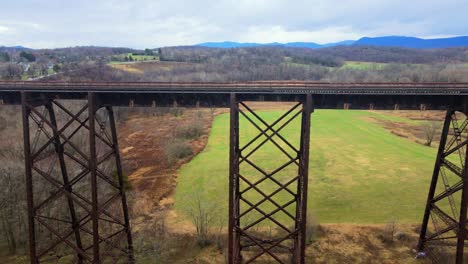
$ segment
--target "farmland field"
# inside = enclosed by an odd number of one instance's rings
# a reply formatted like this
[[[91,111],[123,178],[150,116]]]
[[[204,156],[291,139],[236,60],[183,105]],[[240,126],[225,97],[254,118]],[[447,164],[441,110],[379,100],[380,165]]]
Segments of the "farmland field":
[[[131,62],[135,62],[154,61],[158,61],[159,59],[159,58],[156,54],[154,55],[140,55],[129,53],[125,53],[127,54],[121,54],[114,57],[119,59],[116,61],[111,61],[110,64],[114,64],[129,63],[129,61],[122,61],[125,57],[130,58],[131,56],[132,60]]]
[[[437,148],[424,146],[391,133],[369,119],[391,120],[416,124],[420,122],[401,117],[397,117],[369,111],[319,110],[312,114],[312,127],[311,131],[308,210],[321,223],[383,223],[393,220],[403,223],[417,223],[421,221]],[[228,164],[229,114],[222,114],[215,118],[207,146],[204,151],[181,169],[175,196],[175,208],[182,215],[188,216],[195,200],[213,210],[219,210],[222,216],[227,216],[228,176]],[[256,157],[258,162],[264,168],[273,169],[285,162],[276,154],[274,145],[267,145],[264,152]],[[292,142],[298,142],[298,136],[293,136],[299,129],[299,119],[281,133],[286,138],[293,137]],[[280,116],[281,111],[263,111],[260,116],[271,121]],[[256,129],[248,129],[246,133],[241,133],[241,143],[257,134]],[[275,198],[280,204],[288,200],[287,195],[280,192]],[[267,194],[275,190],[273,186],[262,185]],[[247,126],[247,120],[241,119],[240,128]],[[285,175],[277,175],[280,181],[286,181]],[[289,170],[289,175],[294,174],[293,170]],[[251,175],[254,170],[247,170]]]
[[[385,63],[368,62],[356,61],[346,61],[342,67],[343,68],[353,69],[358,70],[381,70],[387,66],[389,64]]]

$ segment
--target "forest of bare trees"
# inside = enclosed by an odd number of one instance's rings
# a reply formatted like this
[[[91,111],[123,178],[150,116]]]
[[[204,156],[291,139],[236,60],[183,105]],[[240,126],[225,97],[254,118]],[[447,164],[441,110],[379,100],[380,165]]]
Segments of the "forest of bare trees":
[[[74,66],[72,70],[63,72],[59,75],[46,78],[42,80],[93,81],[167,81],[171,82],[184,81],[230,82],[239,81],[278,80],[303,80],[337,82],[468,82],[468,68],[462,64],[390,64],[380,68],[358,69],[346,67],[328,67],[312,64],[308,65],[292,63],[264,64],[246,60],[233,63],[226,61],[216,61],[209,63],[192,63],[166,62],[170,64],[146,64],[141,73],[120,70],[104,64],[94,63],[78,64]]]
[[[146,63],[140,72],[128,72],[105,66],[117,55],[135,51],[125,48],[82,47],[31,51],[35,58],[34,62],[17,63],[21,60],[19,51],[2,52],[8,56],[9,62],[5,61],[6,55],[0,65],[0,79],[9,80],[18,80],[39,75],[46,75],[52,64],[57,75],[43,80],[66,80],[77,81],[81,80],[112,81],[242,81],[269,80],[300,80],[346,82],[468,82],[468,66],[468,48],[424,49],[414,49],[390,47],[356,46],[342,46],[319,49],[280,47],[275,46],[225,49],[188,46],[186,47],[167,47],[156,50],[161,62]],[[362,68],[344,67],[346,61],[380,63],[385,66]]]
[[[5,135],[0,143],[0,172],[1,177],[0,184],[0,188],[3,192],[0,192],[0,244],[5,244],[9,254],[24,253],[24,247],[27,240],[27,230],[26,207],[26,200],[24,194],[25,187],[24,180],[24,169],[21,160],[23,160],[23,148],[21,144],[21,133],[17,133],[21,130],[21,124],[17,122],[19,107],[2,107],[2,112],[0,118],[0,134]]]

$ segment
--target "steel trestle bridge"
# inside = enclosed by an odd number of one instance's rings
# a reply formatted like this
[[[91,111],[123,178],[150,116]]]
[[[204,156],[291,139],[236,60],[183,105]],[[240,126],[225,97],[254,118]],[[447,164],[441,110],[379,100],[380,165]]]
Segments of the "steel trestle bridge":
[[[29,252],[31,264],[37,264],[46,261],[48,256],[58,248],[68,249],[74,263],[134,263],[133,243],[115,122],[113,106],[143,107],[224,107],[230,109],[230,137],[229,170],[229,194],[228,259],[230,264],[251,263],[264,258],[279,263],[304,263],[306,241],[307,192],[308,192],[311,115],[315,109],[422,110],[444,110],[446,114],[425,211],[423,212],[418,251],[436,261],[449,257],[457,264],[463,263],[465,243],[467,238],[468,176],[467,164],[468,124],[468,83],[329,83],[290,81],[274,81],[230,83],[92,82],[16,82],[0,81],[0,104],[22,105],[22,113],[29,234]],[[266,120],[248,105],[251,101],[272,102],[295,102],[291,108],[273,122]],[[273,144],[287,161],[268,171],[252,157],[268,144]],[[239,138],[241,117],[259,134],[245,143]],[[295,120],[299,121],[298,142],[282,136],[280,132]],[[268,222],[278,230],[273,237],[260,231],[264,222]],[[274,199],[280,193],[287,193],[291,199],[283,204]],[[287,181],[277,180],[277,175],[291,172],[291,168],[295,173],[286,177]],[[266,181],[276,188],[268,193],[263,186]],[[51,186],[47,193],[38,190],[38,186]],[[77,134],[85,135],[86,140],[77,143]],[[53,209],[58,207],[66,208],[63,213]],[[50,165],[52,159],[56,161],[57,167]]]

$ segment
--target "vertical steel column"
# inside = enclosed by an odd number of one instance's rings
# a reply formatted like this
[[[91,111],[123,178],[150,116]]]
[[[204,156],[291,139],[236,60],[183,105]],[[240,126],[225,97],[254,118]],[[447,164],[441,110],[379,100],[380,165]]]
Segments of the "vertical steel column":
[[[111,106],[107,106],[106,109],[108,113],[110,124],[113,148],[114,149],[116,166],[118,177],[120,195],[121,195],[122,206],[126,231],[128,251],[128,260],[130,264],[135,263],[134,255],[133,242],[129,217],[128,209],[127,200],[124,188],[123,175],[118,140],[114,114],[113,110]]]
[[[96,142],[95,119],[95,115],[97,111],[97,107],[96,98],[95,94],[90,92],[88,95],[88,100],[89,108],[88,106],[89,126],[89,159],[88,164],[90,172],[91,180],[91,188],[92,206],[91,217],[92,221],[93,241],[93,262],[97,264],[101,263],[100,259],[99,222],[98,205],[99,203],[98,198],[97,175],[97,161]]]
[[[25,168],[26,185],[27,199],[28,217],[29,239],[29,246],[30,264],[39,264],[37,257],[36,250],[36,245],[35,218],[35,214],[33,193],[32,170],[32,159],[31,154],[30,135],[29,118],[30,110],[27,106],[27,100],[28,94],[24,92],[21,93],[22,105],[22,115],[23,129]]]
[[[298,186],[299,190],[298,193],[300,197],[297,206],[297,210],[299,218],[297,219],[299,224],[298,245],[298,256],[297,263],[304,264],[305,258],[306,234],[307,208],[308,186],[309,153],[310,147],[310,138],[311,116],[313,110],[312,101],[312,95],[307,93],[303,107],[301,127],[301,135],[299,157],[299,177]]]
[[[54,110],[51,102],[49,101],[45,106],[49,114],[50,122],[53,127],[53,138],[55,151],[58,155],[59,163],[63,181],[64,187],[67,192],[72,193],[72,187],[70,184],[64,156],[64,148],[61,142],[60,137],[58,130],[57,122]],[[72,224],[72,228],[74,232],[77,247],[83,252],[83,249],[77,216],[76,215],[75,206],[72,198],[68,195],[67,201],[70,213],[70,216]],[[77,252],[78,263],[80,264],[83,263],[83,257],[80,252]]]
[[[239,148],[239,117],[237,97],[235,93],[231,93],[230,98],[230,133],[229,176],[229,215],[228,238],[228,260],[229,264],[233,264],[238,263],[239,253],[238,232],[235,227],[238,226],[238,214],[239,216],[238,197],[239,190],[238,181],[238,171],[239,163],[238,165],[239,155],[238,156]]]
[[[420,234],[418,245],[418,250],[422,252],[424,249],[424,243],[426,236],[430,215],[432,206],[432,202],[434,198],[438,180],[440,168],[443,161],[445,147],[449,130],[452,116],[453,112],[452,110],[447,110],[445,118],[441,136],[437,155],[433,172],[432,178],[428,195],[422,224]]]
[[[463,186],[461,198],[462,199],[460,207],[459,223],[457,237],[456,261],[457,264],[463,264],[464,254],[465,239],[467,239],[467,231],[466,227],[467,221],[467,217],[468,195],[468,168],[467,170],[468,164],[468,148],[467,146],[465,156],[464,167],[462,170],[462,176]]]
[[[430,187],[418,245],[419,255],[427,255],[436,263],[441,260],[445,261],[451,261],[458,264],[463,263],[465,241],[467,237],[467,231],[466,227],[467,221],[468,191],[468,118],[465,112],[465,117],[464,121],[458,120],[458,113],[453,110],[448,110],[446,115],[441,138]],[[442,180],[438,189],[438,179]],[[432,224],[429,230],[429,225],[430,219]],[[459,205],[461,210],[456,210]],[[437,189],[441,192],[436,194]],[[447,209],[447,202],[449,206]]]

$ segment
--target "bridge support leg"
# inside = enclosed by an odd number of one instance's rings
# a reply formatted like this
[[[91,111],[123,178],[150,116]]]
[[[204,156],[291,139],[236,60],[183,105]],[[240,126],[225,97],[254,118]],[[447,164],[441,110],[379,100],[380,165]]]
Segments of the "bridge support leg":
[[[462,113],[448,110],[445,119],[429,192],[418,244],[419,253],[427,255],[437,263],[441,260],[450,260],[454,263],[460,264],[463,263],[465,241],[467,236],[466,222],[467,218],[468,192],[468,175],[467,164],[468,150],[467,146],[468,142],[468,118]]]
[[[52,126],[57,129],[53,129],[53,134],[55,151],[58,156],[61,174],[62,174],[63,186],[68,192],[72,192],[73,190],[70,184],[64,155],[64,150],[58,131],[58,127],[54,110],[51,102],[48,102],[45,106],[49,115],[50,122]],[[70,197],[67,197],[67,202],[70,213],[70,218],[76,241],[76,245],[82,252],[83,249],[79,227],[78,219],[77,219],[74,202]],[[77,258],[79,264],[83,263],[83,256],[78,253]]]
[[[311,95],[305,95],[292,107],[280,116],[263,115],[256,112],[246,103],[232,94],[231,99],[230,146],[229,216],[229,244],[228,255],[230,264],[247,263],[269,260],[278,263],[285,263],[304,264],[306,241],[307,199],[310,126],[310,117],[313,110]],[[286,129],[290,131],[291,138],[286,138],[282,135]],[[294,129],[297,137],[292,136]]]
[[[22,93],[23,128],[24,136],[25,168],[27,191],[28,210],[30,262],[34,264],[62,260],[77,263],[134,263],[132,240],[123,174],[120,159],[114,116],[111,106],[99,105],[99,98],[90,93],[86,102],[81,105],[75,103],[67,105],[38,93]]]

